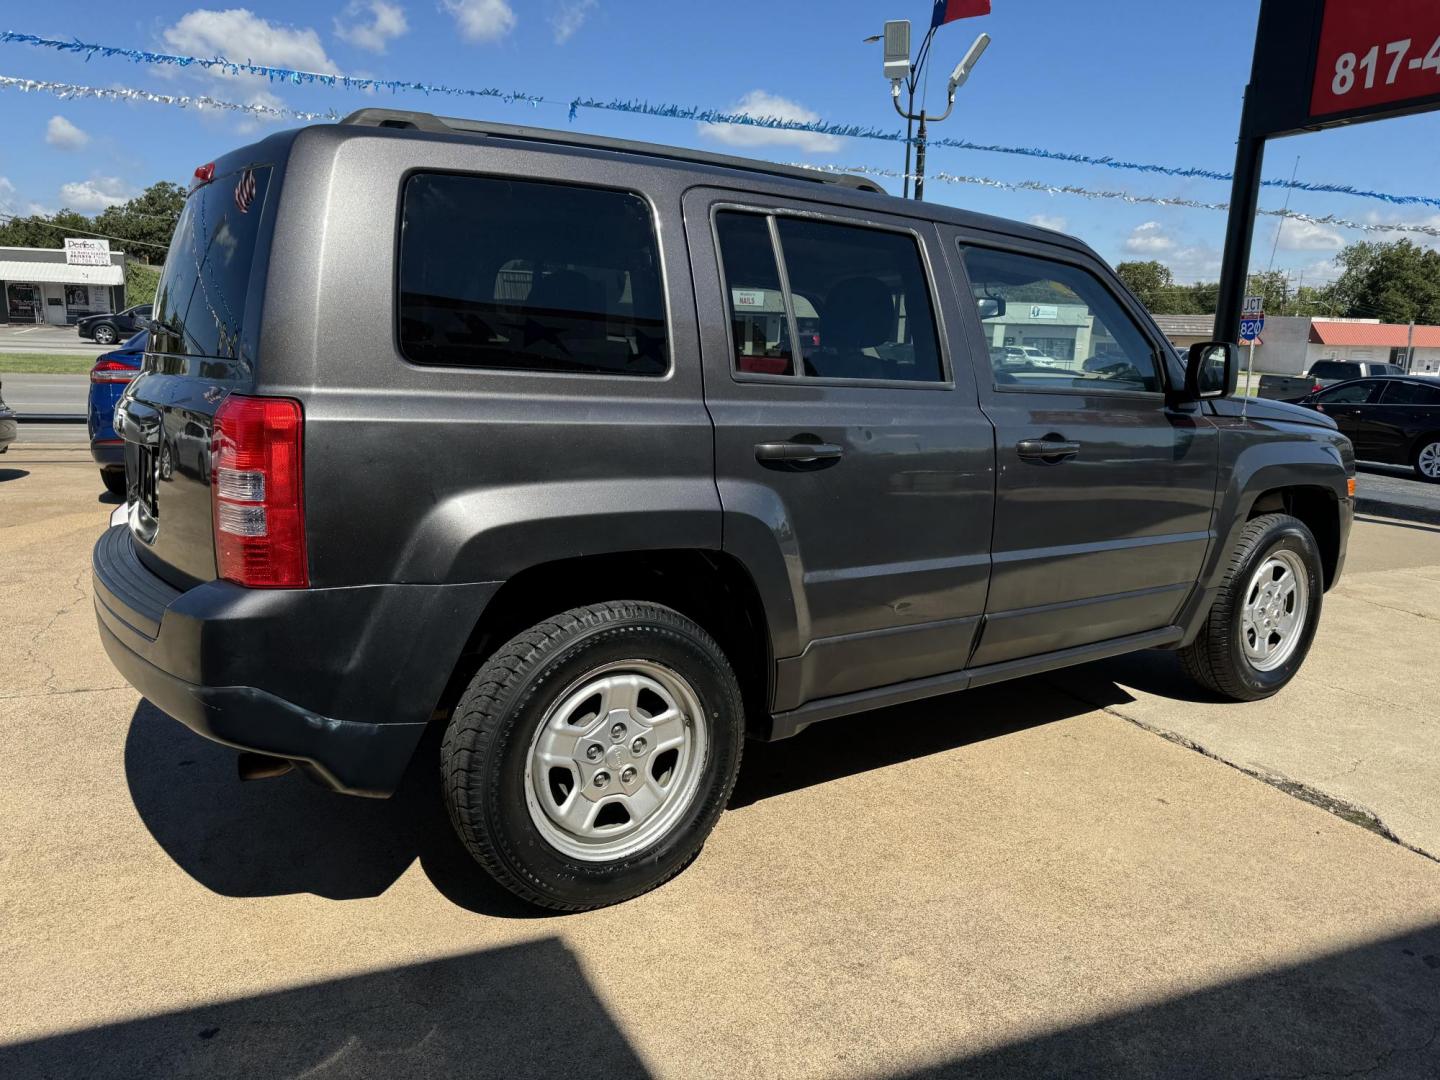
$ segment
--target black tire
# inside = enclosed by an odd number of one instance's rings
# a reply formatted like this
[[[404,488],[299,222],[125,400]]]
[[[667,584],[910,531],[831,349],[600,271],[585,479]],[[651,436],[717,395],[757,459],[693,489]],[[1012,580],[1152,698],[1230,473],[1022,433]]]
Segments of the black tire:
[[[442,783],[450,816],[462,842],[481,866],[505,888],[529,903],[561,911],[579,911],[621,902],[657,887],[681,871],[698,853],[729,798],[739,767],[745,727],[741,694],[731,666],[716,642],[698,625],[668,607],[641,601],[617,601],[573,609],[539,623],[499,647],[470,682],[449,721],[441,751]],[[668,668],[688,681],[705,715],[706,745],[693,794],[676,820],[644,849],[609,862],[587,861],[564,853],[540,832],[527,801],[527,766],[538,728],[565,692],[599,669],[628,660],[642,660]]]
[[[102,482],[109,493],[123,498],[126,494],[126,476],[122,470],[106,469],[101,471]]]
[[[1277,513],[1257,517],[1246,524],[1231,555],[1222,586],[1196,639],[1180,651],[1181,666],[1193,679],[1219,695],[1237,701],[1261,700],[1278,692],[1293,678],[1307,656],[1319,620],[1323,590],[1323,569],[1314,536],[1303,522],[1289,514]],[[1242,644],[1242,611],[1247,587],[1261,563],[1282,548],[1298,554],[1307,572],[1308,603],[1297,643],[1287,660],[1272,670],[1259,670],[1249,661]]]
[[[118,339],[118,334],[116,328],[112,325],[107,323],[103,323],[96,326],[94,330],[94,339],[98,344],[107,345],[115,343]]]
[[[1418,479],[1425,482],[1434,483],[1440,483],[1440,470],[1431,475],[1427,473],[1422,466],[1422,455],[1429,460],[1440,461],[1440,433],[1434,433],[1423,437],[1417,442],[1411,461],[1412,466]]]

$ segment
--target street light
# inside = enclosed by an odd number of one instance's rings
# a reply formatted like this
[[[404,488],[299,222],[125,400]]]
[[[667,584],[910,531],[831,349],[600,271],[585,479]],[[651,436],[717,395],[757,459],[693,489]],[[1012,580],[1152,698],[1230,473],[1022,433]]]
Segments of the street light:
[[[927,123],[945,120],[953,109],[957,91],[966,81],[991,41],[989,34],[979,34],[961,61],[952,72],[948,84],[946,110],[938,116],[930,116],[922,110],[918,115],[914,111],[915,93],[922,77],[936,27],[932,26],[923,40],[913,66],[909,61],[910,24],[908,20],[886,21],[883,35],[885,44],[884,75],[891,83],[892,102],[898,114],[907,119],[904,196],[909,197],[910,160],[913,123],[919,120],[919,130],[915,145],[916,199],[923,200],[923,186]],[[908,92],[907,106],[902,110],[900,102],[901,82],[905,82]]]

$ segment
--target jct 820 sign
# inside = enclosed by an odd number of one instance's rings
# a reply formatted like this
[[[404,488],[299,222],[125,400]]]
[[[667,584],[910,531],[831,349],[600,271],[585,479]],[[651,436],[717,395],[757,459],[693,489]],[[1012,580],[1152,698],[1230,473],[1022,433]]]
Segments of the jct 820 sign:
[[[1316,118],[1440,93],[1440,0],[1326,0],[1320,38],[1309,114]]]

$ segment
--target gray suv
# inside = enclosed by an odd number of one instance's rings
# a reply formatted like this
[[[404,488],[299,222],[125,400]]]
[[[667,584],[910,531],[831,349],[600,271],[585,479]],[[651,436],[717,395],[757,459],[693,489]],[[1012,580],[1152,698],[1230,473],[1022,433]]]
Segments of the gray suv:
[[[145,364],[116,409],[129,490],[93,555],[99,635],[116,667],[157,706],[202,735],[240,749],[244,777],[299,769],[337,791],[383,798],[395,789],[431,724],[444,728],[436,767],[457,833],[482,867],[526,901],[568,911],[623,901],[668,880],[694,858],[729,798],[746,736],[779,740],[826,719],[1137,650],[1171,648],[1214,694],[1243,701],[1275,693],[1297,672],[1343,562],[1354,500],[1352,447],[1323,414],[1275,403],[1234,401],[1233,345],[1196,345],[1185,364],[1109,268],[1080,241],[1025,225],[885,195],[868,183],[691,151],[368,109],[341,122],[275,135],[199,169],[159,286]],[[1064,368],[1004,363],[1008,339],[1069,359]]]

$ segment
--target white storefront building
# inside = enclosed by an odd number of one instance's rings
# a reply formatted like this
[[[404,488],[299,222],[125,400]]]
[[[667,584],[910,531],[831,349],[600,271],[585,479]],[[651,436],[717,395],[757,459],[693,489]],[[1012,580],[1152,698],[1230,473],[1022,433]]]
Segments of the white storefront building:
[[[125,253],[110,251],[107,240],[67,240],[65,249],[0,247],[0,287],[4,301],[0,308],[0,322],[19,323],[46,323],[62,326],[73,323],[82,316],[123,310],[125,297]]]

